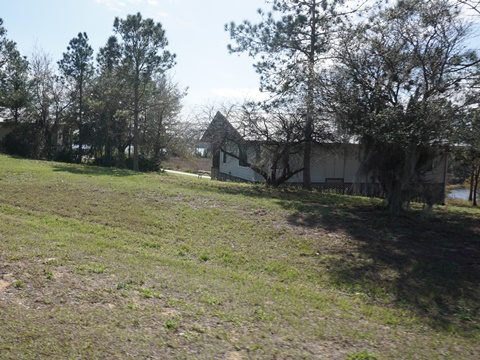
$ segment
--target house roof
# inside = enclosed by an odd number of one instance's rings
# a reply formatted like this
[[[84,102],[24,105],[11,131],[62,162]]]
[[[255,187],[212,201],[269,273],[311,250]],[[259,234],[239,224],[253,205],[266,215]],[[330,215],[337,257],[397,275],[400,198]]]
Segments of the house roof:
[[[239,140],[242,138],[238,132],[234,127],[220,111],[218,111],[207,128],[200,141],[204,142],[208,142],[212,143],[217,144],[223,143],[226,139],[235,140],[233,139]]]
[[[240,144],[269,144],[265,141],[256,139],[249,139],[248,136],[242,136],[232,123],[219,111],[218,111],[208,126],[200,141],[211,143],[215,146],[221,147],[224,143],[228,141]],[[332,141],[316,142],[316,146],[341,148],[350,147],[357,147],[359,142],[351,140],[347,142],[339,141]],[[272,144],[278,144],[275,140]]]

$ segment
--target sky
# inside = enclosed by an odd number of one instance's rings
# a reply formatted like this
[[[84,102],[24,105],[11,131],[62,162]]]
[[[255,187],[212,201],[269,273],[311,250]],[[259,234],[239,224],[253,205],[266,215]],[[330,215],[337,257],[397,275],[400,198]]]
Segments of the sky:
[[[227,45],[232,42],[228,34],[224,29],[224,25],[232,21],[239,23],[246,19],[256,22],[260,21],[257,8],[270,9],[264,0],[0,0],[0,14],[9,39],[15,41],[21,54],[29,57],[36,47],[49,54],[54,62],[59,61],[66,50],[69,42],[80,32],[86,32],[89,38],[89,43],[96,52],[107,43],[107,39],[113,34],[113,24],[115,17],[124,18],[129,14],[141,13],[144,18],[151,18],[162,24],[169,42],[167,49],[177,55],[177,64],[170,72],[174,80],[182,89],[188,87],[188,94],[184,101],[184,117],[200,108],[225,102],[246,99],[259,99],[263,96],[258,90],[260,80],[253,67],[254,60],[246,55],[228,54]]]

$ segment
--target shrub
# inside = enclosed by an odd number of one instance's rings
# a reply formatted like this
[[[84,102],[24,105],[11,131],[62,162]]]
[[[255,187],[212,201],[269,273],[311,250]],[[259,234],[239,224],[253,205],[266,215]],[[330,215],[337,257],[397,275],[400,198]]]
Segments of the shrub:
[[[63,149],[54,156],[54,161],[62,162],[67,163],[74,163],[75,161],[75,155],[73,151],[74,150],[67,149]]]
[[[139,170],[143,172],[156,172],[160,170],[160,165],[153,160],[151,159],[146,158],[142,156],[139,156]],[[126,167],[130,169],[133,169],[133,160],[132,158],[128,158],[125,162],[126,163]]]
[[[18,124],[14,130],[5,136],[3,142],[6,153],[23,157],[32,158],[41,158],[42,143],[43,143],[41,135],[42,131],[38,125],[29,123],[25,123],[23,124]]]

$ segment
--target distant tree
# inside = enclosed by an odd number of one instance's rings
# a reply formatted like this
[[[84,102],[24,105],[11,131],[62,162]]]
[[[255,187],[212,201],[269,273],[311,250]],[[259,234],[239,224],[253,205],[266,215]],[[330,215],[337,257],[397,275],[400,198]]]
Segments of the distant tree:
[[[164,72],[175,65],[175,55],[164,49],[168,44],[164,29],[160,23],[155,23],[151,18],[143,19],[141,13],[135,15],[128,15],[126,19],[115,18],[114,25],[113,24],[115,34],[122,40],[118,42],[121,59],[120,64],[123,70],[123,75],[128,79],[126,83],[129,87],[132,94],[133,128],[133,146],[134,150],[133,159],[133,170],[139,171],[139,121],[141,112],[145,110],[147,101],[146,96],[147,87],[151,80],[153,75]]]
[[[254,65],[260,76],[260,90],[272,93],[275,100],[271,102],[266,110],[278,113],[275,108],[286,102],[290,104],[295,103],[297,107],[296,113],[303,116],[303,137],[304,147],[303,184],[304,188],[311,188],[311,180],[310,167],[312,148],[312,143],[316,140],[324,140],[325,134],[330,128],[325,124],[330,119],[324,116],[319,71],[321,67],[327,65],[328,53],[331,48],[333,35],[337,26],[338,21],[342,15],[338,10],[338,5],[344,1],[332,0],[272,0],[272,12],[257,11],[262,18],[260,23],[254,24],[246,20],[239,25],[233,23],[224,26],[237,45],[229,45],[228,49],[232,53],[244,52],[253,57],[259,57],[259,61]]]
[[[158,74],[150,84],[150,94],[148,102],[143,114],[140,128],[141,132],[139,145],[141,153],[145,158],[149,158],[155,163],[160,164],[163,150],[171,149],[175,142],[176,138],[183,137],[178,132],[180,124],[178,119],[182,106],[181,101],[186,94],[185,90],[182,91],[177,84],[176,84],[164,74]]]
[[[84,122],[85,108],[85,89],[87,83],[93,74],[93,49],[88,43],[88,37],[86,33],[79,33],[76,38],[70,40],[67,52],[63,53],[63,59],[58,62],[59,67],[63,75],[69,80],[73,81],[72,97],[75,101],[71,103],[76,107],[74,119],[78,130],[78,152],[77,162],[81,161],[83,150],[83,145],[86,141],[86,134],[87,130]]]
[[[457,174],[458,173],[468,179],[470,187],[468,200],[471,201],[474,206],[478,206],[477,196],[479,191],[480,179],[480,112],[478,108],[470,109],[462,119],[463,126],[457,134],[457,145],[454,150],[454,159],[457,165],[455,169]]]
[[[198,148],[204,129],[200,123],[193,121],[183,120],[175,123],[175,125],[172,132],[169,132],[167,147],[168,150],[167,157],[175,156],[185,158],[204,157],[208,156],[208,151],[199,152]]]
[[[8,54],[9,54],[8,48],[12,46],[12,45],[15,46],[13,42],[7,38],[7,31],[3,25],[3,19],[0,18],[0,80],[3,81],[6,76],[5,71],[5,67],[8,63],[9,62],[9,58]]]
[[[30,98],[28,74],[28,70],[29,64],[25,57],[21,56],[20,52],[16,49],[16,43],[6,38],[6,29],[2,26],[4,20],[0,19],[0,108],[5,108],[9,113],[5,115],[7,119],[13,119],[16,125],[19,121],[21,113],[28,105]]]
[[[265,112],[263,107],[257,107],[251,104],[248,104],[243,107],[243,111],[240,118],[240,130],[244,139],[248,139],[254,148],[254,156],[245,163],[265,179],[266,183],[273,186],[278,186],[289,180],[293,176],[305,170],[305,163],[302,159],[304,152],[304,114],[299,114],[285,104],[280,108],[277,107],[275,112],[271,111]]]
[[[389,212],[397,216],[401,210],[409,188],[431,164],[439,148],[447,144],[459,123],[461,115],[460,110],[467,100],[466,93],[475,78],[475,64],[479,61],[475,51],[466,49],[464,42],[469,34],[469,28],[462,20],[458,9],[447,0],[430,0],[421,2],[406,0],[384,10],[376,10],[369,20],[354,26],[340,40],[335,64],[337,73],[333,81],[336,94],[337,115],[343,126],[350,134],[355,135],[365,149],[364,168],[366,172],[376,172],[387,192]]]
[[[30,58],[31,69],[30,74],[32,84],[31,88],[32,94],[32,105],[29,110],[28,118],[28,122],[37,128],[36,139],[32,142],[37,145],[33,156],[37,158],[51,158],[55,150],[54,148],[57,143],[57,131],[61,117],[55,115],[55,107],[58,100],[56,90],[58,75],[55,70],[51,56],[39,48],[36,47]]]
[[[125,167],[125,151],[132,141],[131,120],[132,111],[128,109],[130,108],[131,98],[128,88],[127,81],[120,66],[121,56],[121,50],[116,36],[111,36],[108,40],[105,46],[101,48],[97,57],[97,75],[92,90],[92,105],[93,117],[95,121],[94,127],[95,131],[95,146],[97,150],[97,156],[101,165],[108,166],[115,165],[120,168]]]

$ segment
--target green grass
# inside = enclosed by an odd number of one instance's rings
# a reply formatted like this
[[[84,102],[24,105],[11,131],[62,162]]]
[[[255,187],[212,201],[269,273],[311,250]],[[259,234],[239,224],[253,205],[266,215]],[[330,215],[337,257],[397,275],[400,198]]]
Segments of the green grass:
[[[138,174],[129,171],[16,159],[0,155],[0,355],[2,359],[70,358],[301,359],[467,359],[480,358],[479,282],[480,276],[480,211],[472,207],[445,206],[436,208],[434,218],[421,221],[421,206],[416,204],[406,216],[394,220],[387,217],[380,200],[303,191],[298,189],[272,189],[262,186],[216,182],[165,174]]]

